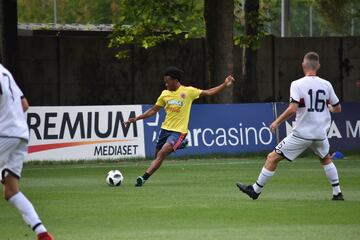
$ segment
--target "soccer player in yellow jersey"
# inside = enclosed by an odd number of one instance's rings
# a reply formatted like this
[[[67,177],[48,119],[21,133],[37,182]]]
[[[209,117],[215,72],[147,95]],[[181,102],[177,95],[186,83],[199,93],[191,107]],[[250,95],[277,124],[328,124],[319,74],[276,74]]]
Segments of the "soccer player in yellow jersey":
[[[167,90],[163,91],[157,100],[156,104],[144,113],[134,118],[130,118],[127,123],[133,123],[139,120],[147,118],[154,115],[162,108],[164,108],[166,113],[166,117],[161,127],[161,131],[157,140],[155,158],[143,176],[139,176],[136,180],[135,186],[139,187],[143,185],[148,178],[160,167],[165,157],[178,149],[184,148],[187,143],[186,137],[188,130],[188,125],[192,103],[192,102],[200,97],[216,95],[227,87],[231,86],[235,80],[232,75],[227,76],[222,84],[216,87],[207,90],[203,90],[188,86],[190,87],[181,85],[180,81],[182,77],[183,71],[175,67],[168,67],[164,73],[163,77]]]

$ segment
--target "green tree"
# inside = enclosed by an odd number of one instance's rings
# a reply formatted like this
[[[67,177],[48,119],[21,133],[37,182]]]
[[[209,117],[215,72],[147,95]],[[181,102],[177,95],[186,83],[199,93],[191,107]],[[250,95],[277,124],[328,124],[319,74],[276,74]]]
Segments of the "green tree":
[[[226,0],[222,1],[198,0],[149,1],[145,0],[99,0],[95,2],[83,0],[63,0],[58,2],[58,23],[116,23],[109,46],[120,49],[116,57],[123,58],[129,55],[124,46],[133,45],[147,49],[155,46],[164,41],[202,37],[206,37],[208,77],[212,86],[222,81],[226,74],[233,72],[233,58],[232,54],[234,43],[243,47],[253,49],[244,55],[244,64],[247,58],[251,58],[266,34],[267,28],[266,23],[270,21],[270,10],[272,5],[264,1],[256,1],[256,5],[260,6],[254,11],[244,11],[241,0]],[[52,22],[52,1],[44,0],[19,0],[20,22]],[[223,94],[215,101],[226,102],[231,101],[233,94],[231,89]],[[254,61],[249,60],[246,66],[251,67]],[[255,81],[247,74],[249,84]],[[245,1],[249,5],[252,1]]]
[[[142,47],[146,49],[157,45],[161,42],[174,39],[185,38],[203,37],[205,32],[203,13],[203,7],[200,1],[189,1],[185,0],[169,1],[126,0],[125,0],[121,4],[121,16],[118,22],[115,26],[110,43],[110,47],[116,47],[128,44]],[[126,50],[120,50],[116,57],[122,58],[127,56]]]
[[[137,1],[131,0],[123,1],[122,9],[127,12],[121,16],[121,20],[116,26],[110,44],[111,47],[118,47],[130,44],[141,47],[146,48],[154,47],[163,41],[193,37],[202,37],[206,36],[208,76],[210,86],[222,82],[225,75],[233,72],[233,57],[232,53],[234,44],[241,45],[244,49],[251,48],[243,57],[247,67],[253,69],[250,71],[243,70],[243,72],[248,72],[245,84],[248,90],[256,88],[255,80],[251,78],[255,75],[253,63],[256,62],[256,50],[259,46],[262,39],[265,37],[267,29],[266,24],[270,19],[270,5],[265,2],[254,11],[243,12],[240,0],[213,1],[209,0],[201,1],[186,1],[182,0],[172,1],[160,1],[150,2],[143,0]],[[218,102],[233,102],[233,90],[229,89],[213,101]],[[129,55],[123,48],[118,52],[117,57],[123,58]],[[245,98],[252,96],[249,91],[244,91]],[[255,4],[259,6],[259,1]],[[247,57],[251,60],[246,61]],[[246,2],[250,4],[251,0]]]
[[[40,0],[18,0],[18,22],[21,23],[48,23],[53,21],[53,1]]]
[[[269,24],[275,19],[273,15],[276,13],[272,9],[274,4],[269,1],[261,1],[257,0],[253,1],[244,1],[245,5],[243,7],[240,0],[236,0],[235,3],[235,25],[234,23],[235,31],[234,38],[235,44],[240,46],[244,48],[250,48],[254,50],[258,49],[260,45],[262,40],[268,35],[270,30]]]
[[[125,0],[121,6],[125,13],[121,16],[120,21],[115,27],[110,44],[111,47],[117,47],[129,44],[145,48],[145,49],[153,47],[164,41],[202,37],[206,36],[208,76],[210,85],[216,85],[223,81],[226,75],[233,72],[233,42],[234,0],[214,1],[209,0],[201,1],[189,1],[185,0],[167,1]],[[212,101],[219,102],[233,102],[233,92],[231,88]],[[118,52],[117,57],[122,58],[128,56],[128,53],[123,49]]]
[[[343,35],[350,35],[350,29],[352,18],[359,19],[360,15],[359,11],[359,7],[360,0],[313,0],[313,5],[316,11],[320,16],[323,20],[323,25],[327,26],[336,33]]]

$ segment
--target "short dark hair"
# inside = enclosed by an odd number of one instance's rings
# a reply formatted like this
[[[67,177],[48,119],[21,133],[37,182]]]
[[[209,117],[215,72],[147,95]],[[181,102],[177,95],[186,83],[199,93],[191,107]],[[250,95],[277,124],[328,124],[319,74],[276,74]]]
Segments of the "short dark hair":
[[[172,66],[169,67],[164,71],[163,76],[169,76],[174,79],[177,79],[179,82],[182,78],[182,76],[184,72],[180,69],[176,67]]]
[[[316,69],[319,63],[319,55],[315,52],[309,52],[305,54],[304,58],[304,62],[306,63],[308,67],[312,69]]]
[[[319,63],[319,55],[315,52],[309,52],[305,54],[304,59],[306,59],[312,61],[318,61]]]

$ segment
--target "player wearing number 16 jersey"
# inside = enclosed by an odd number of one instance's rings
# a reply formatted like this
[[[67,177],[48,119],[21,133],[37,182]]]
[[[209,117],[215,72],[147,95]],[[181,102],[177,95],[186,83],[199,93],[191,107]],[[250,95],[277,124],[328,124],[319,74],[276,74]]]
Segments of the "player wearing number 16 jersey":
[[[284,138],[267,157],[265,164],[256,182],[252,185],[245,185],[239,182],[236,183],[237,187],[243,192],[253,199],[257,199],[266,183],[269,181],[274,174],[278,163],[285,158],[290,161],[294,160],[309,147],[319,157],[324,169],[326,175],[333,189],[333,200],[344,200],[340,188],[338,175],[336,167],[332,162],[329,152],[329,143],[327,137],[327,132],[330,126],[331,122],[330,112],[341,112],[341,107],[338,99],[330,82],[320,78],[316,75],[317,71],[320,67],[318,54],[314,52],[310,52],[305,55],[302,65],[305,76],[298,80],[292,82],[290,89],[290,103],[288,108],[271,124],[270,129],[273,131],[283,122],[296,113],[295,125],[291,134]]]

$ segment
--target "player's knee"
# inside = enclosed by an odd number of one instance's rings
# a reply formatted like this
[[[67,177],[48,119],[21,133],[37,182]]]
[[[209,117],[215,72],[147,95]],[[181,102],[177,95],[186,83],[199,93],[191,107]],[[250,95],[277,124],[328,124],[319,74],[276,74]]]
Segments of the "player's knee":
[[[156,159],[160,161],[161,161],[167,156],[167,152],[163,150],[160,150],[157,155]]]
[[[170,145],[166,145],[158,152],[157,157],[158,160],[160,158],[163,159],[170,154],[171,154],[172,151],[173,153],[173,147]]]
[[[13,183],[15,182],[9,180],[9,177],[6,177],[3,182],[4,186],[3,195],[4,199],[7,200],[9,199],[17,193],[19,192],[19,188],[17,183]]]
[[[330,155],[328,154],[325,158],[321,159],[320,160],[321,164],[323,165],[327,165],[331,163],[332,161],[332,159]]]
[[[266,160],[267,162],[271,162],[271,164],[274,160],[274,158],[270,152],[267,156]]]
[[[18,192],[17,190],[9,188],[5,188],[3,197],[5,197],[3,198],[7,201]]]
[[[276,164],[280,161],[278,160],[282,160],[281,159],[275,152],[272,152],[268,154],[267,157],[266,161],[269,163]]]

